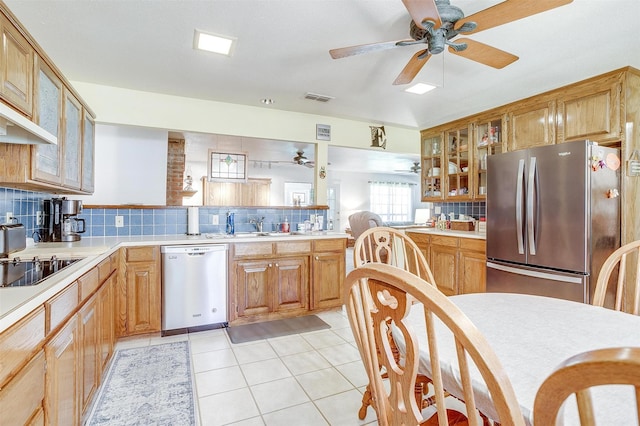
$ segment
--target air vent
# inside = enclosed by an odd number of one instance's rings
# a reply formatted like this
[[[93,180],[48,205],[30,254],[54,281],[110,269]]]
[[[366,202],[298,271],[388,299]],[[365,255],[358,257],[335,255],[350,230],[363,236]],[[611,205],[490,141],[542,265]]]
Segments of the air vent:
[[[307,92],[305,95],[305,99],[312,100],[320,102],[327,102],[334,98],[334,97]]]

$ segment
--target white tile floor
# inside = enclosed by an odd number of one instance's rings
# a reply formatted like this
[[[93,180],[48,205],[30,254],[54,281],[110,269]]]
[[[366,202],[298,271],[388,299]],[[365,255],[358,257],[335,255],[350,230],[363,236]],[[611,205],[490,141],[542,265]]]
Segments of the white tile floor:
[[[190,344],[200,422],[201,426],[231,425],[306,426],[325,425],[344,426],[377,424],[374,411],[369,407],[365,420],[360,421],[357,416],[365,386],[368,381],[346,317],[341,309],[317,314],[326,322],[331,325],[331,329],[240,344],[231,343],[225,331],[221,329],[167,337],[150,337],[122,340],[118,342],[117,349],[176,341],[188,340]]]

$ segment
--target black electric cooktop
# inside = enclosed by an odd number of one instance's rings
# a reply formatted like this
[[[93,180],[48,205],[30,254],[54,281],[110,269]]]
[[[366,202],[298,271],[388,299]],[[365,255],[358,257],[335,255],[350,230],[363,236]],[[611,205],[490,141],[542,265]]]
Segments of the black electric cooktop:
[[[19,287],[36,285],[45,279],[81,259],[77,258],[71,259],[58,259],[54,257],[47,259],[34,258],[29,260],[23,260],[19,258],[11,259],[0,259],[0,287]]]

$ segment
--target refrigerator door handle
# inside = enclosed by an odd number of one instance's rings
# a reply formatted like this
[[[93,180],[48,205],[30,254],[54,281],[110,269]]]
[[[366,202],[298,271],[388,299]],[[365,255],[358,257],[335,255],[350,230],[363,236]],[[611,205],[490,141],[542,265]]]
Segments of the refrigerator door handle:
[[[534,195],[536,168],[536,157],[530,157],[530,165],[527,186],[527,236],[529,244],[529,255],[536,255],[535,229],[534,228]]]
[[[520,158],[518,166],[517,178],[515,206],[517,238],[518,250],[518,254],[524,254],[523,227],[523,215],[522,194],[523,186],[524,170],[525,160]]]

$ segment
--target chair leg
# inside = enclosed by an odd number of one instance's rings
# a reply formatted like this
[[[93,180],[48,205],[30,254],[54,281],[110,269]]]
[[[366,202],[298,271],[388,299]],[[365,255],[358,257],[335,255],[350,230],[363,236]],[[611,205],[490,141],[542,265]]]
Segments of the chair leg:
[[[360,409],[359,408],[358,416],[360,420],[364,420],[365,419],[368,407],[372,404],[372,396],[371,392],[370,385],[368,384],[362,398],[362,405]]]

